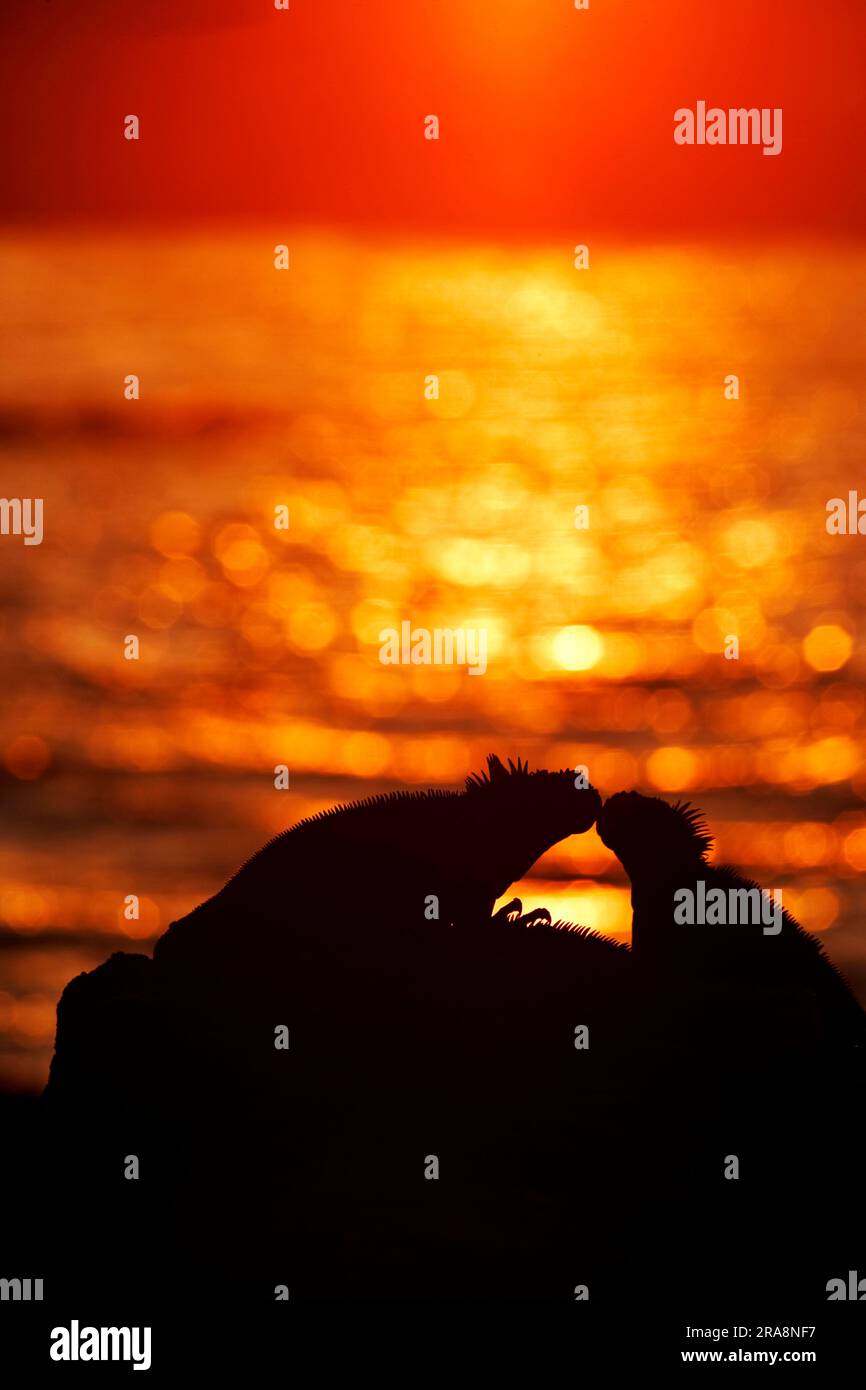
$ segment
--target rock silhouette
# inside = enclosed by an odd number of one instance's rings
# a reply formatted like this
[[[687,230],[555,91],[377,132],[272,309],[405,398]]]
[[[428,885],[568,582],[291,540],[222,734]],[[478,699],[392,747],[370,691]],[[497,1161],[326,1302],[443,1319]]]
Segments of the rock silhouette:
[[[44,1102],[46,1125],[68,1160],[50,1217],[60,1222],[71,1206],[91,1212],[91,1278],[97,1291],[105,1270],[127,1265],[132,1221],[140,1286],[183,1304],[192,1269],[260,1299],[279,1282],[297,1299],[574,1298],[574,1287],[588,1285],[594,1304],[671,1302],[671,1280],[717,1297],[735,1286],[741,1297],[820,1299],[825,1281],[856,1258],[862,1145],[852,1115],[862,1091],[861,1012],[820,950],[794,923],[764,945],[781,949],[752,969],[753,945],[732,935],[713,946],[668,940],[666,893],[687,874],[722,874],[705,863],[706,831],[695,817],[640,797],[613,797],[600,812],[599,832],[621,857],[634,887],[636,951],[567,924],[490,913],[495,902],[549,844],[592,825],[601,803],[596,792],[575,788],[570,774],[545,774],[494,761],[461,793],[389,798],[314,819],[268,845],[215,898],[169,929],[150,958],[120,953],[68,985],[59,1004],[56,1051]],[[808,1185],[832,1182],[843,1217],[828,1223],[820,1203],[803,1200]],[[141,1180],[123,1181],[123,1159],[139,1156]],[[424,918],[427,895],[440,898],[440,920]],[[730,1154],[742,1165],[739,1180],[723,1176]]]

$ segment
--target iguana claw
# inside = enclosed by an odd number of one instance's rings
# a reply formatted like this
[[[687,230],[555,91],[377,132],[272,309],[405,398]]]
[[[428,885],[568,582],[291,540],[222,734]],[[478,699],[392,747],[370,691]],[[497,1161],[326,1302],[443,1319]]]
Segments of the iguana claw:
[[[526,914],[519,917],[517,924],[522,927],[531,927],[540,923],[551,924],[551,915],[548,909],[542,907],[532,910]]]
[[[522,903],[520,899],[515,898],[502,907],[492,916],[491,921],[500,923],[504,921],[515,923],[518,921],[522,912]]]

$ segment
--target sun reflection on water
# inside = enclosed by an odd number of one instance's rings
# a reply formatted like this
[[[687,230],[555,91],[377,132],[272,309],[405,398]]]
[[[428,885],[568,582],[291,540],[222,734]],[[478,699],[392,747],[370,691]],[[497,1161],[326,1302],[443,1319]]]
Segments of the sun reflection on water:
[[[9,783],[0,918],[14,942],[28,942],[30,970],[2,999],[0,1072],[34,1085],[51,1047],[44,1000],[59,940],[119,942],[146,942],[213,888],[266,836],[319,807],[395,785],[456,784],[493,749],[556,768],[585,764],[604,793],[626,786],[693,798],[709,811],[724,856],[767,882],[785,882],[806,926],[833,934],[844,965],[864,970],[863,939],[854,932],[866,860],[863,653],[858,644],[866,569],[858,538],[826,535],[825,502],[853,488],[866,330],[854,311],[850,284],[864,280],[862,255],[791,250],[729,252],[622,252],[584,276],[557,250],[367,247],[299,234],[285,284],[263,277],[256,238],[152,240],[147,279],[96,239],[73,242],[59,276],[38,237],[6,238],[10,339],[0,391],[9,460],[45,500],[46,542],[37,553],[7,548],[5,642],[11,657],[0,748]],[[619,868],[592,834],[547,858],[519,894],[563,918],[627,937],[629,897]],[[482,679],[453,668],[381,665],[379,633],[406,620],[419,627],[485,628],[489,668]],[[117,387],[132,357],[143,377],[142,400],[126,403]],[[125,922],[117,906],[134,889],[145,905],[138,923]],[[725,400],[722,379],[736,369],[744,386],[739,402]],[[275,764],[290,766],[291,792],[273,792]],[[138,633],[142,659],[123,661],[122,640]],[[289,529],[274,528],[277,506],[289,507]]]

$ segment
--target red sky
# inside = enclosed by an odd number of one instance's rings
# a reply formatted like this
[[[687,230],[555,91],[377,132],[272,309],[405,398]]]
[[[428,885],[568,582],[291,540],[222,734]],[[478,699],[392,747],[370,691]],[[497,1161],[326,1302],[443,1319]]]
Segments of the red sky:
[[[3,0],[0,33],[2,54],[0,220],[26,221],[229,219],[315,222],[495,237],[562,235],[588,241],[598,232],[626,237],[865,232],[866,0],[590,0],[590,11],[575,11],[572,0],[292,0],[289,13],[274,11],[273,0]],[[673,112],[700,99],[722,106],[784,107],[784,150],[778,158],[765,158],[758,147],[682,148],[673,143]],[[123,116],[139,114],[143,132],[138,144],[122,139]],[[423,118],[434,112],[442,123],[439,143],[423,140]]]

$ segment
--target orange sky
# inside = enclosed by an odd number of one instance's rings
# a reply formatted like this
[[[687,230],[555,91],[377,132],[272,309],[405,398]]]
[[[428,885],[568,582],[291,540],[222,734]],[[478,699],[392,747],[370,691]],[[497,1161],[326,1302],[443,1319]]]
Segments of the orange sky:
[[[866,5],[860,0],[593,0],[585,13],[566,0],[294,0],[288,13],[276,12],[270,0],[4,0],[0,30],[6,73],[0,96],[4,175],[0,183],[0,217],[7,221],[208,217],[318,222],[488,236],[632,237],[828,231],[863,235]],[[673,141],[673,111],[702,99],[717,105],[784,107],[784,151],[774,160],[754,148],[677,148]],[[134,111],[143,123],[137,146],[122,139],[122,119]],[[423,117],[433,112],[442,120],[440,143],[423,140]]]

